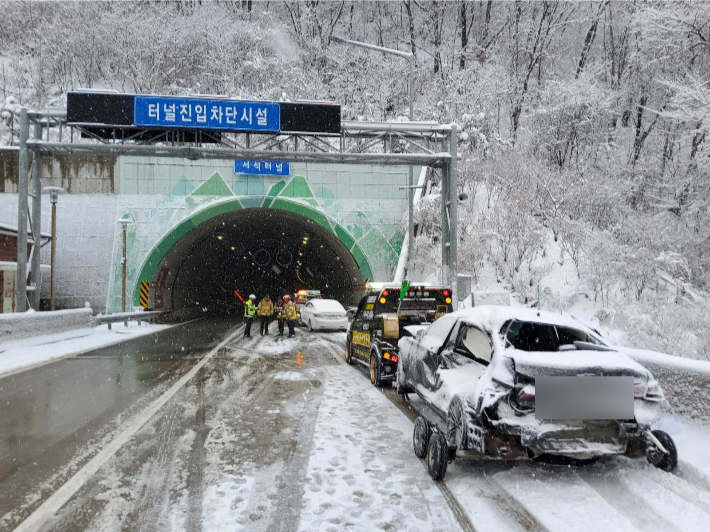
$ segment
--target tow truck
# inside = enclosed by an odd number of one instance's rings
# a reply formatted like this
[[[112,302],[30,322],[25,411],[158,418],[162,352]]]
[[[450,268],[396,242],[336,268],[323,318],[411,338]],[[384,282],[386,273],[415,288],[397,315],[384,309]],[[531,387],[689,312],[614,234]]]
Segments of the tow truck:
[[[390,385],[396,379],[398,360],[398,342],[402,335],[412,330],[411,326],[426,326],[445,314],[452,312],[452,293],[450,288],[442,286],[434,286],[424,283],[412,283],[404,286],[404,293],[400,283],[367,283],[366,294],[360,301],[347,334],[345,359],[348,364],[360,363],[369,367],[371,383],[378,388]]]

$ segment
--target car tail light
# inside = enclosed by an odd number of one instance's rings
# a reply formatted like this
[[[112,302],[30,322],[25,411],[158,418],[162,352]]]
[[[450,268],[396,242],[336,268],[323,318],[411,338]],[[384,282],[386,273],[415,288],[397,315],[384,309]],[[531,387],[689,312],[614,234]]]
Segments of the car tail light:
[[[314,313],[313,316],[316,317],[321,317],[321,315],[317,313]]]
[[[648,383],[646,388],[644,398],[649,401],[656,402],[661,402],[664,398],[664,393],[661,387],[657,381],[653,380]]]
[[[446,289],[442,291],[443,296],[445,297],[449,297],[451,295],[451,291],[447,289]]]
[[[535,390],[534,385],[528,384],[519,388],[517,395],[517,401],[520,406],[533,408],[535,405]]]
[[[398,356],[394,354],[392,354],[390,359],[392,360],[390,361],[397,363],[398,361]]]
[[[382,296],[387,297],[389,295],[389,291],[385,289],[384,291],[383,289]]]
[[[643,383],[634,383],[634,398],[644,398],[646,391],[646,389]]]

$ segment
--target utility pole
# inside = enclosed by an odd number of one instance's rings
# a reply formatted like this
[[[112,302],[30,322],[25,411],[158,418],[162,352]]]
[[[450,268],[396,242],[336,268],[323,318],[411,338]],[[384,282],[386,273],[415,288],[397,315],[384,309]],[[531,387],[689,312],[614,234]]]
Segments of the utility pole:
[[[384,53],[398,56],[407,60],[409,64],[408,88],[409,110],[409,118],[410,122],[414,122],[414,87],[413,83],[414,65],[414,56],[412,53],[343,38],[338,36],[332,36],[333,40],[339,43],[352,45],[377,51]],[[408,197],[408,217],[407,246],[407,274],[405,278],[409,276],[409,272],[413,254],[414,229],[413,216],[415,188],[413,174],[413,166],[409,164]]]
[[[126,313],[126,278],[127,274],[126,270],[127,264],[127,226],[132,221],[127,217],[122,217],[119,221],[122,227],[122,312]]]
[[[44,191],[50,193],[51,213],[51,262],[50,285],[50,310],[55,311],[55,297],[56,291],[55,287],[56,271],[56,205],[58,201],[58,194],[65,191],[61,187],[49,186],[44,188]]]

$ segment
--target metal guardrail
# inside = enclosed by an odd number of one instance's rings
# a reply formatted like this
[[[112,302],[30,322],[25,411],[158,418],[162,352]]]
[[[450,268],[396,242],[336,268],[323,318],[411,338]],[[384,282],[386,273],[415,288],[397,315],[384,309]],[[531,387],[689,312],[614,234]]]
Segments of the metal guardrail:
[[[129,321],[137,321],[140,327],[141,322],[147,322],[154,323],[157,318],[164,312],[162,311],[140,311],[138,312],[129,312],[94,316],[94,321],[95,325],[108,324],[108,329],[111,330],[112,323],[124,322],[124,326],[127,326]]]

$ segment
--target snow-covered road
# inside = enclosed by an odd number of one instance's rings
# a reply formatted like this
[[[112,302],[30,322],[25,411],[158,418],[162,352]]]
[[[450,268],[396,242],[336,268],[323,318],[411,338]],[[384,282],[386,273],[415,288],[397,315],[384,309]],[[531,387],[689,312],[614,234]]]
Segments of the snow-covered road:
[[[39,485],[11,509],[1,505],[0,530],[12,530],[65,482],[80,482],[75,493],[59,511],[47,517],[42,530],[245,530],[249,531],[406,530],[587,531],[664,529],[674,531],[707,530],[710,519],[710,485],[707,462],[696,457],[700,439],[709,433],[705,426],[679,431],[681,466],[675,474],[664,473],[641,460],[615,459],[580,468],[528,462],[507,463],[456,460],[450,467],[444,483],[434,483],[411,449],[412,418],[422,406],[415,400],[408,404],[391,391],[372,388],[363,368],[343,364],[345,333],[308,333],[299,329],[297,338],[257,337],[245,340],[239,334],[215,351],[192,376],[183,369],[155,385],[164,396],[169,385],[186,380],[90,477],[77,479],[76,469],[58,463],[53,481]],[[156,392],[136,401],[136,407],[117,414],[97,436],[78,445],[66,462],[83,463],[116,440],[156,398]],[[184,360],[193,367],[199,357]]]

